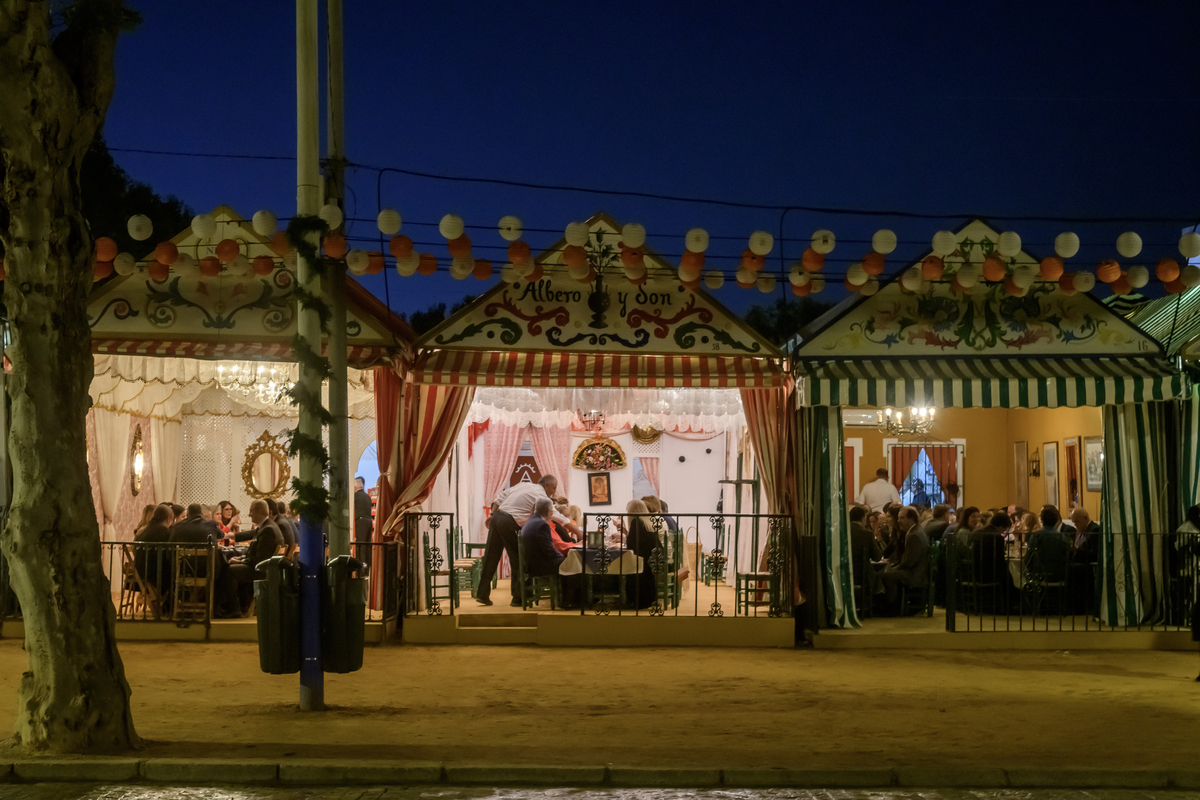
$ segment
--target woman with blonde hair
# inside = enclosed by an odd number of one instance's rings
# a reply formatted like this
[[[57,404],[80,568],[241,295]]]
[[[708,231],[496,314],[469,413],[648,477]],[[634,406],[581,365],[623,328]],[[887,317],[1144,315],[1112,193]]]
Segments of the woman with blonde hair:
[[[151,504],[143,506],[144,507],[141,519],[135,528],[134,535],[140,534],[151,522],[154,512],[157,507],[158,506]]]
[[[651,554],[659,546],[659,538],[651,531],[650,510],[643,500],[633,499],[627,503],[626,510],[629,520],[625,527],[625,546],[642,559],[642,571],[630,581],[627,590],[627,598],[637,609],[647,608],[655,602],[657,595],[657,588],[655,578],[651,565]]]

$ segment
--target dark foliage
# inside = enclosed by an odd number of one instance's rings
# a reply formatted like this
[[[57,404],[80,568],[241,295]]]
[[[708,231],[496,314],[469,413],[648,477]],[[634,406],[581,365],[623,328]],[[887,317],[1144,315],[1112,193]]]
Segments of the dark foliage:
[[[814,321],[831,308],[832,304],[805,297],[793,300],[777,299],[774,304],[766,306],[755,305],[750,307],[744,317],[746,323],[765,338],[777,345],[784,345],[804,327]]]
[[[445,320],[448,316],[452,316],[475,300],[475,296],[465,295],[462,300],[451,306],[447,315],[447,307],[445,303],[439,303],[421,311],[414,312],[406,317],[408,322],[418,336],[423,335]]]

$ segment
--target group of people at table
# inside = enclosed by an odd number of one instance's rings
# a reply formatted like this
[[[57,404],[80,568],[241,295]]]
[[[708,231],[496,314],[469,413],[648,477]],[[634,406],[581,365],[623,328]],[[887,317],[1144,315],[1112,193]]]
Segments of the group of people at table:
[[[522,607],[521,583],[518,564],[529,577],[557,575],[571,549],[583,548],[582,510],[561,497],[555,497],[558,487],[557,477],[546,475],[535,483],[520,483],[502,490],[494,500],[487,523],[488,532],[475,601],[491,607],[491,583],[506,552],[513,572],[511,583],[511,606]],[[623,573],[612,578],[629,581],[626,596],[631,606],[647,609],[655,600],[657,592],[655,576],[651,569],[651,554],[664,544],[656,530],[671,535],[679,529],[676,520],[667,514],[667,504],[654,495],[628,501],[626,508],[628,524],[618,516],[615,521],[619,549],[632,551],[641,562],[634,574]],[[582,602],[580,590],[572,581],[564,580],[562,599],[565,608]],[[684,582],[692,574],[686,552],[681,552],[675,579]],[[521,548],[525,557],[523,566],[520,559]]]

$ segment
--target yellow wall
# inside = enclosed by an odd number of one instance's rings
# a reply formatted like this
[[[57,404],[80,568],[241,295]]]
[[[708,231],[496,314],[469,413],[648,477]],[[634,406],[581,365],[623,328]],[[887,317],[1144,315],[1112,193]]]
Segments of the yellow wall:
[[[1066,510],[1065,438],[1077,437],[1082,451],[1082,436],[1102,436],[1102,416],[1099,408],[1061,409],[951,409],[939,409],[930,440],[944,443],[958,438],[966,441],[963,463],[964,474],[960,479],[966,503],[983,508],[1007,506],[1015,500],[1013,443],[1026,440],[1030,456],[1037,447],[1040,459],[1042,443],[1058,440],[1060,499],[1054,504]],[[845,439],[862,439],[862,454],[858,466],[859,485],[874,479],[875,469],[887,467],[883,444],[884,434],[873,428],[846,427]],[[1030,508],[1037,509],[1044,503],[1043,478],[1027,478]],[[1099,494],[1083,491],[1083,503],[1094,520],[1099,517]],[[853,497],[856,488],[848,486],[847,493]]]

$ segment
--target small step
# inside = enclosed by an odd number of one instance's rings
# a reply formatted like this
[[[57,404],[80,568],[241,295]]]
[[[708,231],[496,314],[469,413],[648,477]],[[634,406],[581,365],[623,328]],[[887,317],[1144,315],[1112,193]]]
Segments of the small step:
[[[458,629],[457,634],[457,643],[462,644],[489,645],[518,644],[537,644],[537,627],[469,627]]]
[[[504,613],[456,614],[458,628],[522,628],[529,627],[536,628],[536,614],[514,612],[516,613]]]

